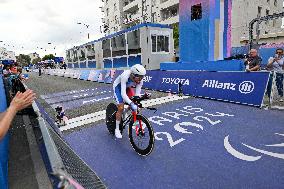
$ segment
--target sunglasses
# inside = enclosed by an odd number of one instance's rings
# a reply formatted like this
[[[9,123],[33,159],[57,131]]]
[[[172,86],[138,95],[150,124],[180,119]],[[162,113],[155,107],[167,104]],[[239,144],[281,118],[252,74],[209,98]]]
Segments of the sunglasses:
[[[134,77],[141,79],[145,78],[144,77],[143,75],[133,74]]]
[[[283,54],[281,53],[283,52],[280,51],[276,52],[276,54]]]

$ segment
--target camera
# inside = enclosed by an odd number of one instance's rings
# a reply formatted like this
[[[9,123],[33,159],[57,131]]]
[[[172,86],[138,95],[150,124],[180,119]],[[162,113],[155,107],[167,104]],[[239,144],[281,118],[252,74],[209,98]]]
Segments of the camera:
[[[224,58],[224,60],[228,60],[237,59],[237,60],[249,58],[249,55],[247,54],[238,54],[230,57]]]

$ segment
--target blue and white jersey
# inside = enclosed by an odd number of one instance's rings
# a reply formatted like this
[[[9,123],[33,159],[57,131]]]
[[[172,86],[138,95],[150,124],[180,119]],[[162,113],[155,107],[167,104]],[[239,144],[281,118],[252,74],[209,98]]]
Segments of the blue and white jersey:
[[[113,88],[115,97],[118,103],[122,103],[121,101],[125,102],[129,104],[132,102],[127,95],[126,90],[126,88],[131,87],[136,87],[135,94],[136,96],[140,95],[142,86],[143,86],[143,80],[138,84],[137,84],[133,81],[130,79],[131,71],[129,70],[125,70],[121,75],[116,78],[113,84]]]

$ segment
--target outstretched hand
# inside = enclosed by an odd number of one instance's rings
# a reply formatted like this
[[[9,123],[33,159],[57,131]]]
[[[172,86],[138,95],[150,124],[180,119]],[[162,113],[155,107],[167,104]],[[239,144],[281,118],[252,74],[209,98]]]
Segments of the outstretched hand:
[[[17,92],[17,93],[13,99],[10,104],[10,107],[16,109],[14,110],[19,111],[27,107],[32,104],[33,100],[37,97],[35,97],[35,93],[31,90],[29,89],[24,92],[25,93]]]

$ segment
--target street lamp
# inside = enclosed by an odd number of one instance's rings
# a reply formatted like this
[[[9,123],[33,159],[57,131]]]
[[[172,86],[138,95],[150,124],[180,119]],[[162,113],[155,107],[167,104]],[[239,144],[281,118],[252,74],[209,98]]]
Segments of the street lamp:
[[[90,25],[88,24],[83,23],[79,22],[77,24],[86,26],[87,29],[87,31]],[[88,40],[89,38],[89,31],[88,33]]]

